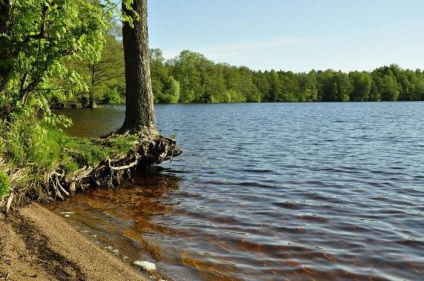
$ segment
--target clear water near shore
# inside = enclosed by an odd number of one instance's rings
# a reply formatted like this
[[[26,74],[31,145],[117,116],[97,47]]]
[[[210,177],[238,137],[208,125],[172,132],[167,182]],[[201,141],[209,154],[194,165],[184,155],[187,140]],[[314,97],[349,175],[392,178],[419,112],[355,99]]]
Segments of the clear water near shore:
[[[175,280],[421,280],[424,270],[424,103],[322,103],[280,104],[189,105],[165,105],[156,107],[159,130],[165,135],[175,135],[185,153],[164,166],[162,171],[137,177],[134,184],[111,190],[93,190],[51,206],[56,212],[73,211],[70,222],[98,236],[100,240],[117,248],[132,259],[146,259],[157,262],[160,270]],[[74,127],[69,130],[70,134],[88,136],[108,133],[122,124],[124,108],[116,107],[111,109],[70,111],[66,113],[74,119]]]

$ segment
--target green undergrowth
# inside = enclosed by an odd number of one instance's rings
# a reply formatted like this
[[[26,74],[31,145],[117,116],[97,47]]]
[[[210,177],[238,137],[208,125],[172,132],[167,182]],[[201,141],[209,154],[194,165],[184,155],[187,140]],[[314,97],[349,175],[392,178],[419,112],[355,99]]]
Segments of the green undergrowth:
[[[72,173],[81,167],[88,166],[96,166],[102,161],[118,154],[126,153],[132,149],[137,142],[138,138],[136,135],[116,135],[107,140],[97,139],[73,138],[68,137],[66,144],[62,150],[65,152],[62,155],[61,163],[64,167],[64,168],[68,173]]]
[[[2,198],[9,193],[10,185],[8,176],[4,173],[5,172],[0,171],[0,202]]]
[[[103,160],[107,159],[120,154],[125,154],[137,145],[138,136],[134,135],[114,135],[106,139],[89,139],[70,137],[46,120],[39,119],[35,118],[20,118],[10,122],[0,121],[0,204],[3,197],[13,190],[21,190],[30,189],[38,194],[46,184],[47,175],[53,172],[57,172],[71,174],[82,168],[89,166],[95,167]]]

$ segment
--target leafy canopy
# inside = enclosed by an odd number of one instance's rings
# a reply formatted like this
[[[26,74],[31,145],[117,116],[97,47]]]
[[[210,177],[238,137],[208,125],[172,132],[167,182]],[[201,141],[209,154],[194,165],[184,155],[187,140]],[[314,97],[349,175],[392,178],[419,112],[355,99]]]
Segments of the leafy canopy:
[[[2,118],[10,119],[13,114],[25,108],[42,109],[45,115],[49,115],[48,98],[54,92],[66,95],[64,84],[57,82],[65,78],[74,88],[82,88],[86,86],[77,74],[69,70],[66,63],[72,58],[82,61],[94,61],[99,59],[100,53],[104,40],[104,35],[109,23],[105,6],[96,1],[76,0],[26,0],[12,1],[0,1],[0,7],[3,11],[0,20],[0,101]]]

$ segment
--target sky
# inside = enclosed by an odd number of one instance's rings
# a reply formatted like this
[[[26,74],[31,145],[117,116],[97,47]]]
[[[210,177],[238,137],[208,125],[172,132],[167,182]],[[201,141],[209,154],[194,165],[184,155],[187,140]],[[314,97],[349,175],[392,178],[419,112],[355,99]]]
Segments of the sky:
[[[166,59],[175,58],[183,49],[203,54],[207,58],[217,63],[226,63],[237,66],[246,66],[253,70],[281,70],[299,72],[308,72],[313,69],[318,70],[332,69],[346,71],[370,71],[383,65],[398,64],[403,68],[416,69],[424,69],[424,0],[148,0],[148,16],[150,48],[161,48]]]

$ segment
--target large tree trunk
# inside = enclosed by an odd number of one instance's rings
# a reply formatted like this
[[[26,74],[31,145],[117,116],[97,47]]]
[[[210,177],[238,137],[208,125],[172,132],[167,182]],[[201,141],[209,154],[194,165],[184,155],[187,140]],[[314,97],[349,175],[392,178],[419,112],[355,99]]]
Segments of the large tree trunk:
[[[131,27],[127,21],[123,26],[123,38],[125,65],[126,91],[126,107],[125,120],[123,125],[119,132],[123,133],[127,132],[149,134],[157,134],[157,130],[153,104],[153,96],[151,83],[150,66],[148,38],[147,17],[147,0],[134,0],[131,6],[134,12],[140,17],[134,20],[134,27]],[[123,3],[122,9],[125,14],[131,14]]]

